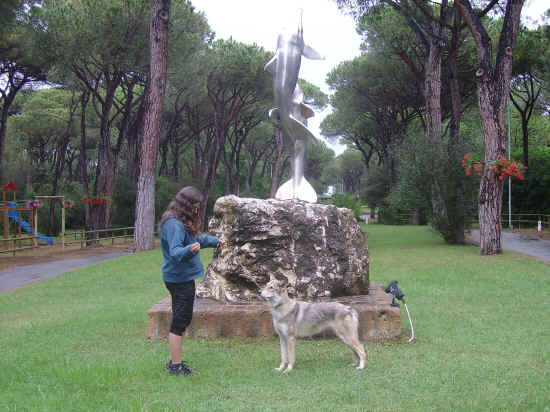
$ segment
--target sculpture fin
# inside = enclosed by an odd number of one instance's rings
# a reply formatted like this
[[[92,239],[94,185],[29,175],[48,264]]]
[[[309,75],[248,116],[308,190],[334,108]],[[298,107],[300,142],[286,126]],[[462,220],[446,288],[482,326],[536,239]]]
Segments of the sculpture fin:
[[[307,119],[308,118],[313,117],[315,113],[314,112],[312,108],[308,105],[304,103],[300,103],[300,111],[302,116]]]
[[[269,71],[269,72],[274,74],[276,70],[277,53],[265,64],[264,69],[264,71]]]
[[[291,134],[298,139],[304,140],[309,139],[312,143],[316,144],[319,142],[315,136],[303,123],[296,119],[293,115],[289,115],[289,125],[292,129],[293,133]]]
[[[302,54],[305,57],[309,59],[318,60],[323,60],[326,58],[325,57],[321,55],[311,47],[305,44]]]

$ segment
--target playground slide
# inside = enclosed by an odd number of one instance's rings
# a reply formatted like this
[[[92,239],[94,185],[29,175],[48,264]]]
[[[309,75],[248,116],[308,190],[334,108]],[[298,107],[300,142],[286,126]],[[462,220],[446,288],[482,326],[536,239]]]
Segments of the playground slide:
[[[21,221],[21,227],[27,232],[32,234],[33,230],[29,224],[29,223],[19,217],[19,213],[13,210],[9,210],[11,211],[8,211],[8,217],[13,220],[18,224],[20,219]],[[49,245],[53,245],[53,239],[49,237],[44,236],[39,233],[37,233],[37,240],[45,242]]]

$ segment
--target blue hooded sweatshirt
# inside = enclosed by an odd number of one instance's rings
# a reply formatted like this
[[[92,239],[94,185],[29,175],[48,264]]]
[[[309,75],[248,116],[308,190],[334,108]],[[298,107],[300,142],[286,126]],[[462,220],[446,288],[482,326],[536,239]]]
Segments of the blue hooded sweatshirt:
[[[190,245],[199,241],[201,248],[212,247],[217,247],[218,243],[218,238],[214,236],[202,235],[195,237],[188,232],[183,223],[174,217],[169,217],[164,223],[159,231],[163,259],[161,267],[164,281],[171,283],[181,283],[193,280],[203,275],[204,270],[199,253],[192,253]]]

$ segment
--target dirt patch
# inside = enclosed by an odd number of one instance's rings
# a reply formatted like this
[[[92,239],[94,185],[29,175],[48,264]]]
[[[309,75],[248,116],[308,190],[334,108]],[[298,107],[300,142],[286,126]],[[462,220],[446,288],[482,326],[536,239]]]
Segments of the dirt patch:
[[[36,249],[31,249],[18,252],[15,255],[6,253],[0,254],[0,270],[4,270],[21,266],[33,265],[55,261],[101,255],[115,252],[130,251],[133,249],[133,242],[126,242],[128,243],[107,244],[92,246],[84,248],[77,246],[68,246],[63,249],[59,245],[49,246],[43,246]]]

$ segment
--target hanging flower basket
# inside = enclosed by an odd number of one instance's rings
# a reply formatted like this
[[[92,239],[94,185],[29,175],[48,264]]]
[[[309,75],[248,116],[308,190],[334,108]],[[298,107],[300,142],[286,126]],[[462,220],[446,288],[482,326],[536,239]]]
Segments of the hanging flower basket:
[[[93,196],[88,196],[84,195],[81,199],[83,203],[88,204],[92,206],[97,206],[106,205],[112,203],[112,199],[111,196],[103,195],[103,194],[95,197]]]
[[[67,209],[71,209],[75,206],[75,202],[71,200],[67,200],[63,202],[63,208]]]
[[[31,209],[31,208],[34,209],[42,208],[43,206],[38,199],[33,201],[29,200],[25,202],[25,204],[26,208]]]
[[[508,160],[502,156],[499,157],[497,161],[489,162],[485,163],[485,162],[477,159],[472,153],[468,153],[464,157],[461,162],[467,176],[481,176],[486,166],[495,173],[501,182],[506,177],[512,177],[521,180],[525,179],[525,172],[528,168],[521,163]]]
[[[525,177],[525,172],[527,167],[520,163],[508,161],[508,160],[501,156],[494,165],[489,166],[491,170],[495,171],[499,177],[499,180],[503,180],[503,178],[507,176],[516,178],[522,181]]]
[[[469,153],[464,156],[461,162],[463,168],[464,168],[466,176],[480,176],[483,169],[482,161],[476,159],[473,153]]]

